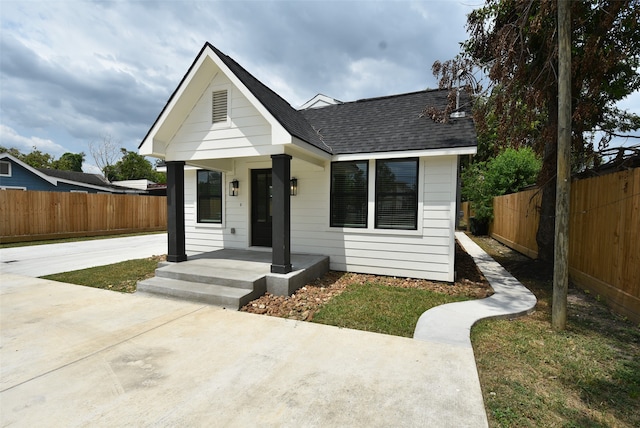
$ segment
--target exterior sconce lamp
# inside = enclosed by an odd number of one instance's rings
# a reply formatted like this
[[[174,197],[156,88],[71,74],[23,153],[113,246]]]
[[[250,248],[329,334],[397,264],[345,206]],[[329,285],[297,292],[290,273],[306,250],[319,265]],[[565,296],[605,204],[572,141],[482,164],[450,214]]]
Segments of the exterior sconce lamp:
[[[298,187],[297,181],[298,181],[294,176],[290,181],[290,194],[291,196],[295,196],[297,195]]]
[[[238,196],[239,182],[237,179],[235,179],[229,183],[229,196]]]

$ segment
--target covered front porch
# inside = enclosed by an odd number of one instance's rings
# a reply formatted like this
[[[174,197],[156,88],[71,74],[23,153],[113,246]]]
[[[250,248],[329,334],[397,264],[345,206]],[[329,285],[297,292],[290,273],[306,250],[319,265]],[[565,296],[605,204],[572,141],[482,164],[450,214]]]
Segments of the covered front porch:
[[[308,186],[303,196],[297,196],[297,176],[306,180],[310,171],[323,173],[325,169],[324,160],[306,157],[289,149],[292,154],[284,153],[258,156],[166,162],[167,182],[168,237],[167,261],[179,263],[187,260],[187,255],[224,248],[235,249],[268,250],[271,255],[270,273],[286,274],[292,271],[291,251],[292,206],[303,207],[314,197],[313,180],[305,182]],[[307,253],[316,253],[302,250]]]
[[[272,272],[272,252],[234,249],[222,249],[192,256],[188,260],[181,263],[162,262],[156,271],[155,277],[142,281],[138,284],[138,291],[216,305],[231,309],[238,309],[267,292],[276,295],[288,295],[329,270],[329,257],[325,256],[304,254],[291,254],[291,271],[283,274]]]

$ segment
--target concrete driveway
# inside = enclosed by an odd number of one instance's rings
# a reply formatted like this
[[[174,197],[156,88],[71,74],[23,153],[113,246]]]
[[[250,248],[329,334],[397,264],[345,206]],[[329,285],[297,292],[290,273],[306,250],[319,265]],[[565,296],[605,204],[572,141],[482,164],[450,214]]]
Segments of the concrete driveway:
[[[130,295],[9,274],[4,271],[0,278],[1,327],[0,420],[2,426],[292,426],[367,426],[474,427],[487,425],[472,348],[441,344],[231,311],[215,307],[136,294]]]
[[[148,257],[167,253],[167,233],[160,233],[135,236],[63,243],[38,245],[0,249],[0,271],[4,273],[11,273],[35,277],[105,265],[128,260]]]

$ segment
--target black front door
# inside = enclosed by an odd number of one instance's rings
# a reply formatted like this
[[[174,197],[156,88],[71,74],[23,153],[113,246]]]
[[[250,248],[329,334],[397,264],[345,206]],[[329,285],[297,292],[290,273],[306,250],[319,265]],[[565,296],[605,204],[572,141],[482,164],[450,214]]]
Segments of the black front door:
[[[272,169],[255,169],[251,171],[251,245],[255,246],[272,247]]]

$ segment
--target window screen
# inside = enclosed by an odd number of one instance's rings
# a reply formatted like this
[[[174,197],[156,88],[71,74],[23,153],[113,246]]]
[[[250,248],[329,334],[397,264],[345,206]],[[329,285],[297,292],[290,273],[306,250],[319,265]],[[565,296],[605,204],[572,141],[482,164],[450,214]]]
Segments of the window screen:
[[[348,227],[367,228],[368,177],[368,161],[364,160],[362,161],[336,162],[332,163],[331,172],[331,181],[330,222],[330,227]]]
[[[212,123],[226,122],[227,118],[227,90],[222,90],[220,91],[214,91],[212,94]]]
[[[222,172],[199,170],[197,173],[197,222],[202,223],[222,223]]]
[[[376,160],[375,227],[385,229],[406,229],[413,230],[417,229],[418,177],[418,158],[407,159]]]

